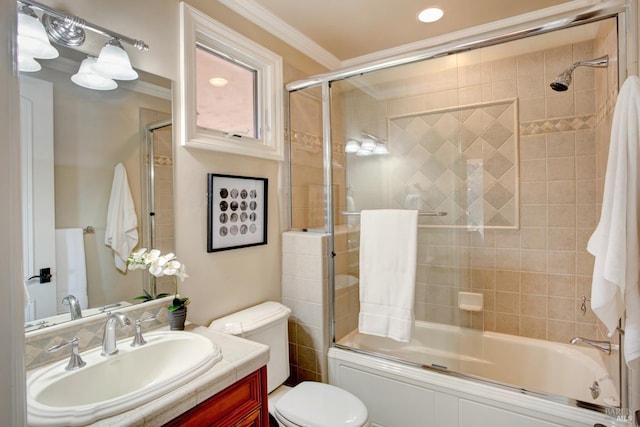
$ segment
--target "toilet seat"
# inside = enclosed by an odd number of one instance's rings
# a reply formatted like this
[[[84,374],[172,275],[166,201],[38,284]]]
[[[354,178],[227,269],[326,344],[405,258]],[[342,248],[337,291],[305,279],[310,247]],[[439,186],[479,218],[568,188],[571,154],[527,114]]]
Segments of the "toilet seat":
[[[366,407],[359,399],[350,393],[337,387],[327,384],[315,382],[302,382],[288,392],[275,403],[275,415],[279,422],[288,427],[304,426],[309,427],[361,427],[366,425],[368,415]]]

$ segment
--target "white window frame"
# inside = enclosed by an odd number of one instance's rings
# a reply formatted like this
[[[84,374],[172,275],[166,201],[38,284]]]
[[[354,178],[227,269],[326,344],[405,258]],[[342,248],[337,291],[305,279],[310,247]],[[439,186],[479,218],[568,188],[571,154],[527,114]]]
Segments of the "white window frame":
[[[284,161],[283,123],[283,93],[282,58],[274,53],[220,23],[193,7],[180,2],[180,55],[178,95],[178,118],[177,123],[182,146]],[[231,135],[222,131],[202,128],[196,125],[196,73],[195,60],[197,42],[205,46],[239,60],[257,70],[257,121],[259,138],[245,136]]]

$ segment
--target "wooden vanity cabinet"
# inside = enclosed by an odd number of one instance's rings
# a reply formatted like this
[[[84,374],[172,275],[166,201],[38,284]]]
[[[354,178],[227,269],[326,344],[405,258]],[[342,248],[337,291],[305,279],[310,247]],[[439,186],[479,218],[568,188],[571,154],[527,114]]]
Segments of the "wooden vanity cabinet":
[[[268,411],[266,365],[264,366],[179,416],[165,425],[167,427],[201,427],[205,426],[226,427],[269,427]]]

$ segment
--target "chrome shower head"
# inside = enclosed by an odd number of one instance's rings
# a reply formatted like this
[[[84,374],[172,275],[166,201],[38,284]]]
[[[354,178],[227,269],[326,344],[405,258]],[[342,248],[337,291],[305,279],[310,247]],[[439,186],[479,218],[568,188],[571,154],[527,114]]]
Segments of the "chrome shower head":
[[[572,74],[575,69],[580,66],[586,66],[600,68],[608,66],[609,59],[607,54],[605,56],[591,60],[577,62],[557,76],[556,78],[550,85],[551,88],[556,91],[566,91],[571,83],[572,79]]]

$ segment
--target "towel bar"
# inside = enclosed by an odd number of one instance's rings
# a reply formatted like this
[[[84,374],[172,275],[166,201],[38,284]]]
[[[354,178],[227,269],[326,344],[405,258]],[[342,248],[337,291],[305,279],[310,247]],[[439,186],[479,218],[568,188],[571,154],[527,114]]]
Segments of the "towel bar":
[[[447,216],[447,212],[438,211],[435,211],[431,212],[418,212],[418,216]],[[348,216],[359,216],[361,212],[355,212],[341,211],[340,210],[339,215]]]

